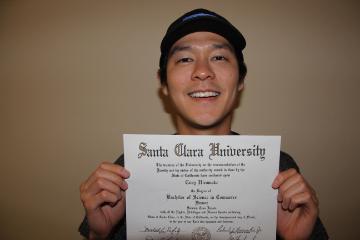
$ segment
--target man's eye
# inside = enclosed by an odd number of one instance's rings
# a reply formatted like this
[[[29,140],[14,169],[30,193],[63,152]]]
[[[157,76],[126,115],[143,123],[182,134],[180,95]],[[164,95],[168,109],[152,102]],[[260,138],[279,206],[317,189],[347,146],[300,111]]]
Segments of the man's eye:
[[[180,59],[176,62],[179,63],[185,63],[192,62],[192,59],[187,57],[185,57]]]
[[[222,61],[227,60],[224,56],[218,55],[220,56],[214,56],[212,59],[216,61]]]

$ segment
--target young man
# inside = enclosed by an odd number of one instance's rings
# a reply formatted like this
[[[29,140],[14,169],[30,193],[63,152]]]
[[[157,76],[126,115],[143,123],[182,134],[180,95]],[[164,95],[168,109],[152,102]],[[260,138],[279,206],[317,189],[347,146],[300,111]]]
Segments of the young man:
[[[178,134],[197,135],[218,135],[237,134],[231,131],[231,120],[238,100],[239,94],[243,88],[243,82],[246,72],[242,51],[246,45],[245,40],[241,33],[225,19],[217,14],[203,9],[196,9],[182,16],[170,25],[161,44],[161,51],[159,75],[163,94],[169,98],[175,111],[175,121]],[[126,180],[131,175],[123,166],[124,159],[122,155],[115,164],[107,163],[102,163],[81,186],[80,191],[83,204],[86,211],[86,217],[79,229],[82,234],[91,239],[126,239],[125,208],[125,192],[128,188]],[[274,180],[272,187],[278,190],[277,239],[329,239],[318,217],[318,202],[315,192],[298,171],[298,168],[290,156],[282,152],[280,162],[280,172]]]

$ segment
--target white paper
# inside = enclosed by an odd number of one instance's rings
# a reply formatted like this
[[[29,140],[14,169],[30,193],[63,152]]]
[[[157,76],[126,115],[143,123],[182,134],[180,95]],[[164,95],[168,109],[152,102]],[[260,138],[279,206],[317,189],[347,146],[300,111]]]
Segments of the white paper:
[[[126,195],[126,206],[127,240],[158,240],[162,239],[171,240],[180,239],[193,240],[224,239],[239,240],[264,239],[268,240],[276,239],[276,223],[277,191],[272,189],[271,185],[278,172],[279,166],[280,142],[280,136],[191,136],[169,135],[131,135],[124,135],[125,167],[130,171],[131,175],[127,181],[129,186]]]

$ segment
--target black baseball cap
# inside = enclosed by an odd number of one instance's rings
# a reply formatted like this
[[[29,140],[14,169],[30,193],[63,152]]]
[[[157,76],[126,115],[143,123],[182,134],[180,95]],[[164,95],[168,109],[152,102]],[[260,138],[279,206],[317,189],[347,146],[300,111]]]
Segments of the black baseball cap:
[[[171,48],[175,42],[186,35],[196,32],[210,32],[218,34],[228,40],[230,44],[234,47],[235,53],[239,63],[244,61],[242,51],[245,47],[246,43],[245,39],[238,29],[231,24],[228,20],[216,13],[205,9],[196,9],[186,13],[176,20],[169,26],[163,39],[162,40],[160,48],[161,50],[161,54],[159,64],[160,70],[160,74],[165,74],[164,72],[166,68],[167,60],[168,55]]]

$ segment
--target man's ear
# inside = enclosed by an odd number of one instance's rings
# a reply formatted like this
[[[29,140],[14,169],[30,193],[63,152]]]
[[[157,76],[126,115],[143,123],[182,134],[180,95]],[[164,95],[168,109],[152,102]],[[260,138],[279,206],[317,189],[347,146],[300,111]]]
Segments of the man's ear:
[[[168,88],[166,84],[161,84],[161,89],[162,93],[166,96],[168,96]]]
[[[238,90],[239,92],[243,90],[244,86],[244,81],[242,81],[242,82],[238,84]]]
[[[160,68],[157,72],[157,76],[159,83],[160,81],[161,89],[162,93],[166,96],[168,96],[168,93],[167,84],[162,82],[161,79]]]

